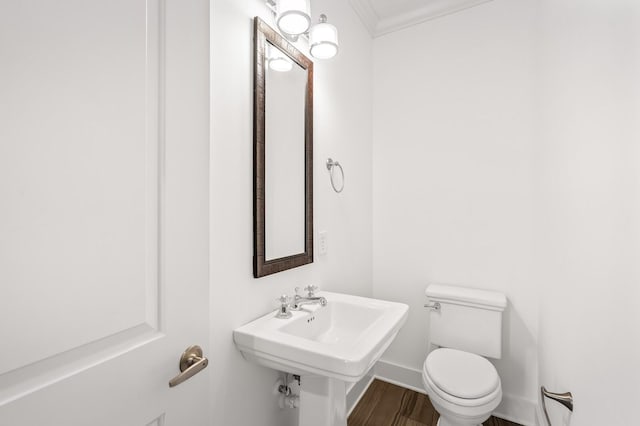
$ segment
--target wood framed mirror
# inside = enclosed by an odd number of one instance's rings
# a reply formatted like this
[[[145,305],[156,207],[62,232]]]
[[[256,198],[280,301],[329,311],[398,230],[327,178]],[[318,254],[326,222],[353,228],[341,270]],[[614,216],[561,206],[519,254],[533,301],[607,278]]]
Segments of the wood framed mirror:
[[[313,62],[259,18],[255,16],[254,23],[254,226],[254,277],[258,278],[314,262],[313,260]]]

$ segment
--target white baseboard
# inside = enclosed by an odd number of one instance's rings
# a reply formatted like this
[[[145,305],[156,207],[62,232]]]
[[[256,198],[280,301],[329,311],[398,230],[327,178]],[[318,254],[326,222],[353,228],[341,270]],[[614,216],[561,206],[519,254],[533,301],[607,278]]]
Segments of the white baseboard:
[[[408,367],[399,365],[385,360],[380,360],[375,366],[373,370],[375,378],[413,390],[420,393],[427,394],[422,383],[422,371]],[[539,424],[536,417],[537,405],[535,402],[516,396],[507,394],[503,394],[502,401],[493,414],[497,417],[514,422],[518,423],[524,426],[536,426]]]
[[[424,394],[426,394],[422,381],[422,372],[408,367],[402,366],[383,360],[379,360],[374,367],[375,376],[381,380]]]
[[[502,400],[499,406],[494,411],[494,416],[526,426],[537,426],[536,411],[536,404],[532,401],[516,396],[508,394],[503,394]]]

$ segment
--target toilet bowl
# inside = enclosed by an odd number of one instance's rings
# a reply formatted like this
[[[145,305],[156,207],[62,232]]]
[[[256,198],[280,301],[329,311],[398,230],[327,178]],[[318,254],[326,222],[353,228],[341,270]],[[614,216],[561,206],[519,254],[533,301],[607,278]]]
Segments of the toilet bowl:
[[[489,418],[502,399],[501,380],[494,366],[485,357],[500,359],[502,354],[502,315],[507,303],[505,296],[498,292],[437,284],[431,284],[425,292],[431,303],[426,306],[431,308],[429,328],[430,345],[431,349],[424,362],[422,376],[424,387],[435,409],[441,415],[437,426],[477,426]]]
[[[500,403],[502,396],[501,382],[497,372],[492,364],[484,358],[474,354],[449,348],[440,348],[431,352],[425,361],[422,374],[423,383],[433,406],[440,415],[438,426],[477,426],[489,418],[492,412]]]

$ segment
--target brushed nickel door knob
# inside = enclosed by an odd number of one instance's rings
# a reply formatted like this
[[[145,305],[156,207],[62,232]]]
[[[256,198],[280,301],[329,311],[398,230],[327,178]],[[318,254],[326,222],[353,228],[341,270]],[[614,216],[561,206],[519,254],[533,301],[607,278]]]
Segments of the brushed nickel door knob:
[[[169,387],[175,387],[204,369],[208,366],[208,359],[203,356],[203,352],[200,346],[194,345],[186,349],[181,356],[179,366],[181,373],[180,373],[169,381]]]

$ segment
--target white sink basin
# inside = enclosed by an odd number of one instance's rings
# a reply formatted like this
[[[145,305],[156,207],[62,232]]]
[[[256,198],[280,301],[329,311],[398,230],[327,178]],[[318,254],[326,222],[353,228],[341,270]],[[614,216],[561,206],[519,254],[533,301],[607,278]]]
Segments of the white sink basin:
[[[292,311],[293,316],[288,319],[275,318],[275,312],[270,313],[234,330],[234,340],[236,345],[246,359],[279,370],[303,376],[314,375],[336,379],[347,382],[354,382],[360,380],[379,358],[393,340],[407,318],[408,306],[404,304],[329,292],[318,292],[317,296],[324,296],[328,302],[327,306],[313,305],[304,305],[301,311]]]

